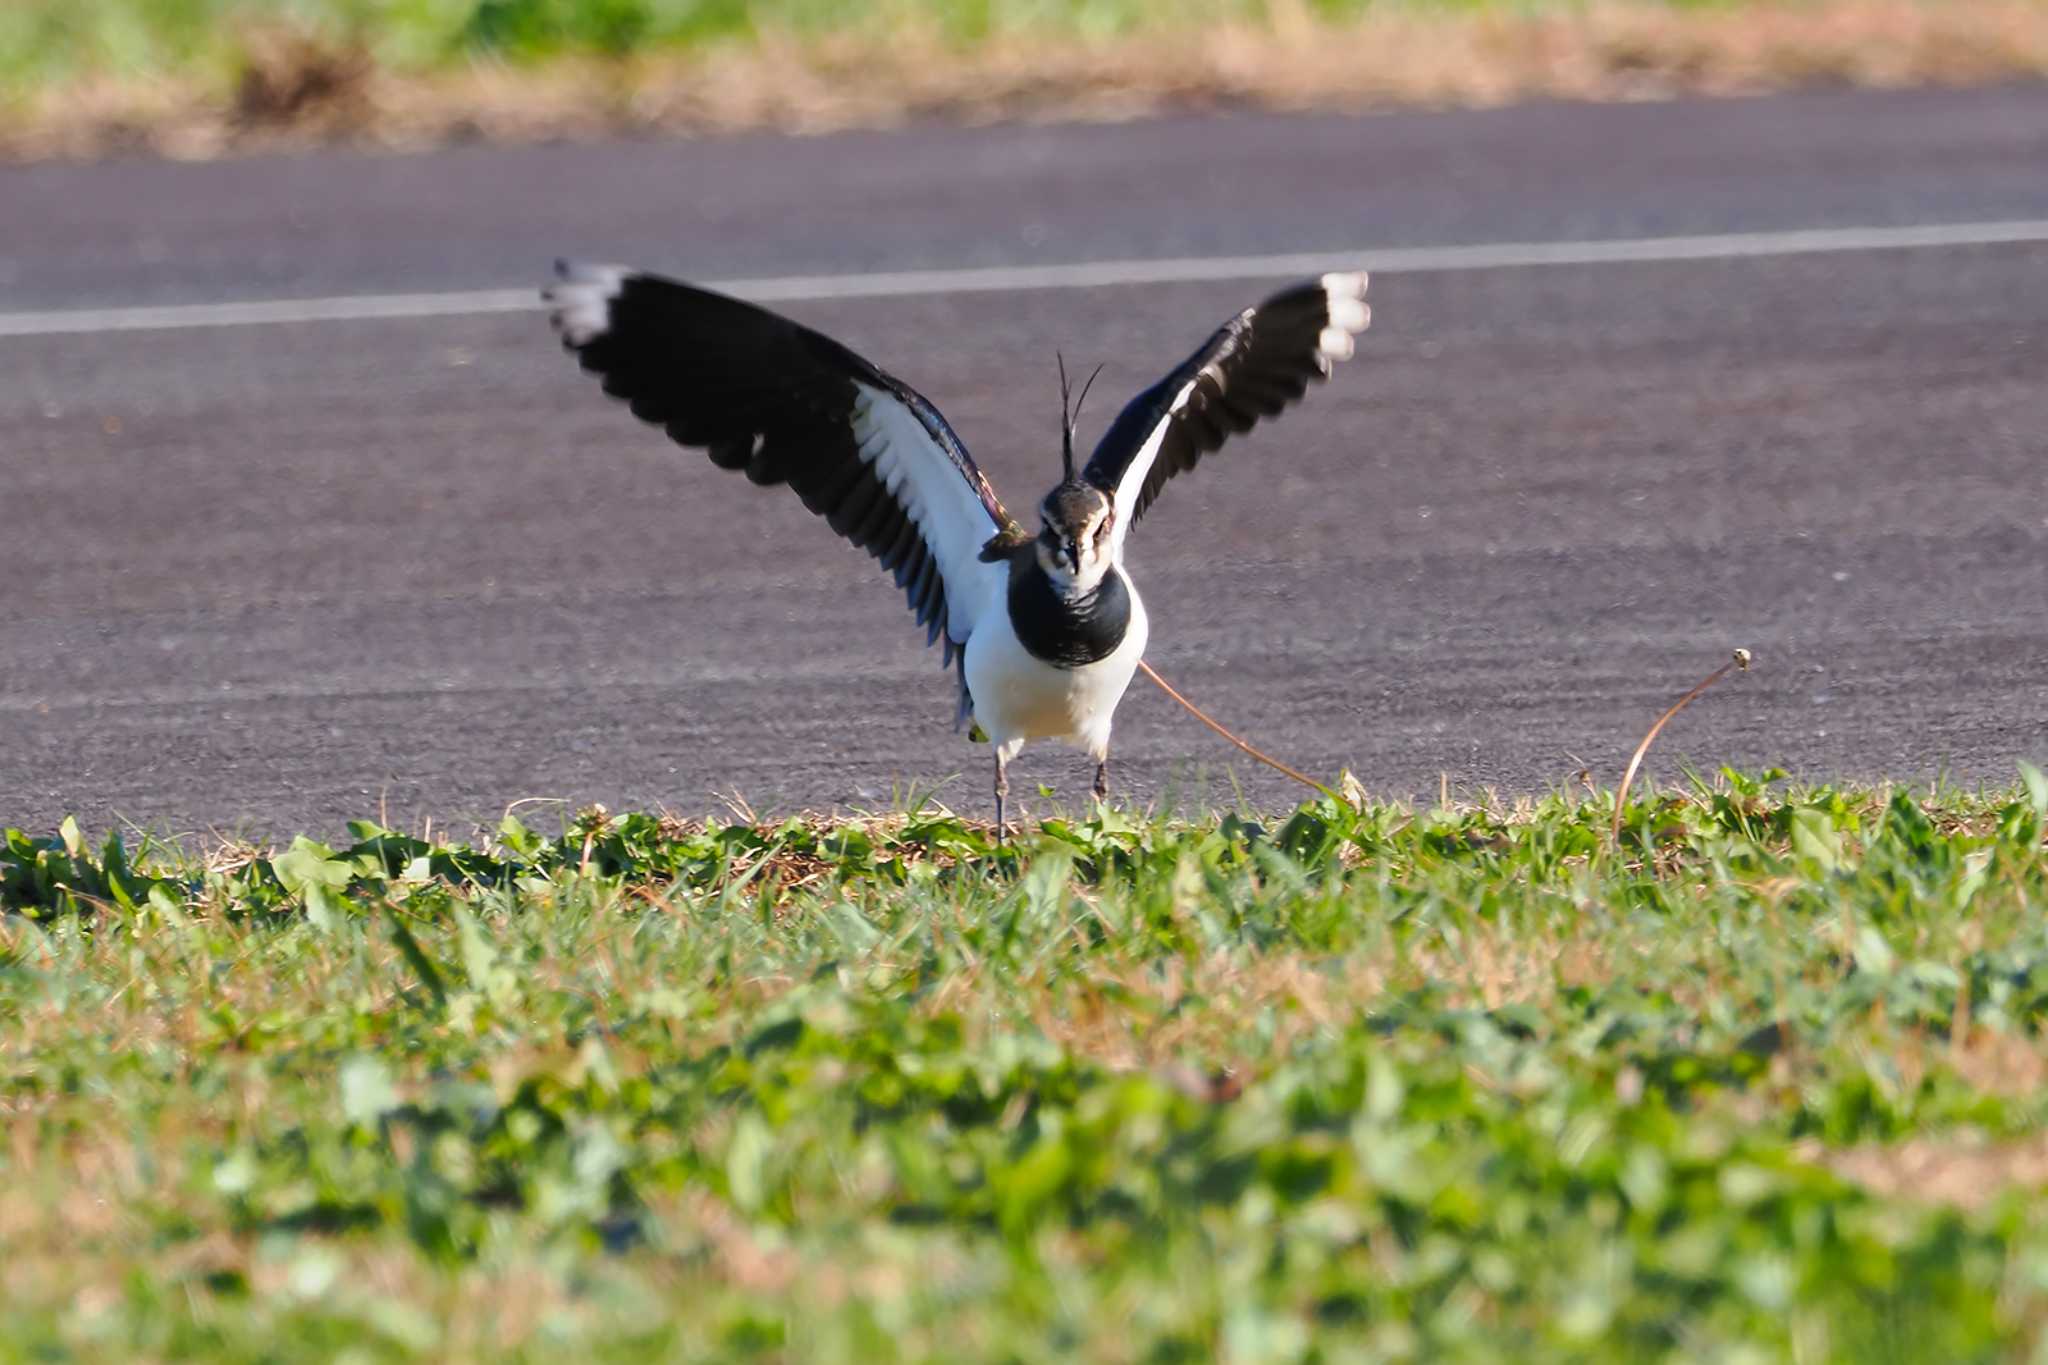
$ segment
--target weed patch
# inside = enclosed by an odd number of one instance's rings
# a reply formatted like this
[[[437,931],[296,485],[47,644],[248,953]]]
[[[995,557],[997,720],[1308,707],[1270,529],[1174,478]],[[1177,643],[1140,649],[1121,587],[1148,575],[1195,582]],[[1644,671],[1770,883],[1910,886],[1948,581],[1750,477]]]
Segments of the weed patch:
[[[1317,801],[1276,820],[1049,819],[1012,846],[940,809],[860,822],[700,823],[590,811],[550,834],[513,820],[467,844],[357,824],[346,843],[195,852],[133,838],[7,833],[0,860],[0,1196],[12,1357],[261,1359],[289,1356],[1051,1360],[2009,1358],[2037,1345],[2048,1298],[2048,1240],[2037,1215],[2048,1137],[2048,781],[1998,795],[1787,787],[1779,776],[1730,774],[1625,806],[1616,847],[1610,795],[1427,809]]]

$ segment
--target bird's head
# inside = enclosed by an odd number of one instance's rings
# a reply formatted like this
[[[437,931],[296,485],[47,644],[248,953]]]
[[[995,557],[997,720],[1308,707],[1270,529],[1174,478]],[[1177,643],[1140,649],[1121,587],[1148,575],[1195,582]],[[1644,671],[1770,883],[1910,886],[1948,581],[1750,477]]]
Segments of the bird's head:
[[[1073,442],[1080,406],[1101,367],[1084,384],[1078,399],[1070,403],[1070,388],[1062,357],[1058,357],[1062,407],[1062,443],[1063,479],[1041,503],[1041,526],[1035,549],[1038,562],[1064,596],[1092,591],[1107,573],[1112,563],[1114,508],[1107,493],[1076,475]]]
[[[1064,595],[1092,592],[1111,568],[1114,511],[1108,495],[1092,484],[1070,479],[1053,488],[1041,505],[1041,526],[1034,551],[1040,565]]]

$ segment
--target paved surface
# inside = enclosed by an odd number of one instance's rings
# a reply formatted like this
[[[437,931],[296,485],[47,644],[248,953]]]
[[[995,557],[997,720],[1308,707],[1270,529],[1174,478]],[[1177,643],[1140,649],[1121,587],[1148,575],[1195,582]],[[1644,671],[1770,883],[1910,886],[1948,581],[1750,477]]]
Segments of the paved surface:
[[[1154,622],[1153,663],[1223,719],[1312,771],[1349,766],[1383,793],[1545,789],[1588,765],[1610,784],[1651,717],[1738,644],[1759,659],[1669,728],[1652,767],[1778,764],[1808,778],[1938,775],[2003,784],[2048,742],[2048,244],[1380,276],[1361,357],[1301,409],[1174,484],[1132,543]],[[0,339],[0,823],[46,830],[65,812],[164,830],[338,831],[350,816],[461,827],[527,797],[704,811],[735,790],[764,810],[875,803],[957,773],[946,799],[985,815],[987,752],[950,734],[951,686],[885,582],[795,505],[679,454],[595,393],[533,314]],[[1340,118],[1237,116],[1096,128],[1017,128],[677,144],[0,169],[0,312],[519,285],[564,251],[706,277],[2048,218],[2048,90]],[[790,304],[919,386],[947,412],[1014,506],[1027,509],[1057,468],[1053,347],[1104,370],[1092,426],[1265,285],[1237,282]],[[1118,786],[1144,799],[1275,804],[1293,797],[1138,682],[1119,717]],[[1086,760],[1046,746],[1026,751],[1023,776],[1083,796]]]

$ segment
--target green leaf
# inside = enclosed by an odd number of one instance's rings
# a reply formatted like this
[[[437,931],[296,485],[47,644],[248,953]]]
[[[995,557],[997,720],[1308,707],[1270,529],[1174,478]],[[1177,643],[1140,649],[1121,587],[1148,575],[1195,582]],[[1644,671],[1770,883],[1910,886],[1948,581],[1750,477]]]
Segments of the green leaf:
[[[522,858],[531,861],[538,858],[545,848],[545,841],[531,831],[514,816],[508,813],[502,818],[497,832],[500,842]]]
[[[860,912],[850,901],[838,901],[827,910],[829,923],[850,955],[857,955],[870,949],[884,937]]]
[[[1017,1162],[1003,1173],[998,1185],[1002,1221],[1006,1230],[1015,1237],[1066,1184],[1072,1172],[1072,1156],[1067,1143],[1059,1133],[1052,1133],[1042,1138]]]
[[[382,1060],[374,1055],[360,1054],[344,1060],[339,1069],[339,1083],[343,1116],[350,1123],[366,1129],[374,1129],[384,1115],[399,1107],[399,1099],[388,1069]]]
[[[494,1003],[501,1003],[511,997],[518,985],[516,975],[501,963],[498,952],[475,915],[461,904],[455,904],[452,911],[457,927],[464,974],[470,988]]]
[[[1795,854],[1818,864],[1824,871],[1834,872],[1841,865],[1841,846],[1839,836],[1825,813],[1810,807],[1797,807],[1790,812],[1790,841]]]
[[[489,975],[496,961],[496,954],[473,914],[467,909],[459,905],[452,910],[458,929],[459,942],[465,974],[472,986],[480,986]]]
[[[382,908],[390,927],[394,942],[423,985],[427,987],[438,1006],[445,1007],[447,1000],[446,986],[441,973],[425,952],[393,906],[386,902]]]
[[[2017,765],[2031,804],[2036,814],[2048,822],[2048,774],[2032,763],[2022,760]]]
[[[1889,976],[1896,966],[1896,955],[1883,935],[1875,927],[1865,926],[1858,931],[1855,942],[1854,961],[1858,971],[1880,977]]]
[[[316,883],[307,883],[302,892],[307,914],[307,921],[320,933],[330,935],[338,930],[346,915],[345,902],[326,886]]]
[[[1025,902],[1034,913],[1051,915],[1064,911],[1073,869],[1073,857],[1065,848],[1053,848],[1035,857],[1022,878]]]
[[[259,1166],[254,1154],[244,1149],[238,1149],[216,1163],[213,1172],[213,1185],[218,1192],[231,1197],[247,1193],[255,1186],[259,1173]]]
[[[108,892],[112,899],[124,909],[132,913],[138,909],[138,897],[146,897],[147,879],[137,876],[131,869],[119,831],[110,831],[102,845],[100,857],[101,874]]]
[[[189,927],[190,922],[182,907],[167,885],[159,881],[149,887],[148,904],[165,922],[180,929]]]
[[[289,849],[271,860],[272,871],[287,890],[302,895],[309,886],[320,886],[339,891],[345,889],[355,877],[355,869],[346,863],[335,860],[335,850],[303,835],[295,838]]]
[[[771,1139],[770,1129],[758,1113],[748,1112],[738,1120],[726,1154],[725,1167],[729,1197],[737,1208],[750,1214],[759,1211],[765,1200],[765,1166]]]

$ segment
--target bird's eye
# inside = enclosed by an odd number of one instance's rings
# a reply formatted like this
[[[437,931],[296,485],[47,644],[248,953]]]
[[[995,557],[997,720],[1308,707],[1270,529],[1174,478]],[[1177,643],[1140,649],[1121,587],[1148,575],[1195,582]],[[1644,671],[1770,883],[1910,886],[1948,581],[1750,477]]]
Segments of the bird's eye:
[[[1039,540],[1050,548],[1057,548],[1059,544],[1059,538],[1056,532],[1048,526],[1040,532]]]
[[[1093,538],[1096,543],[1100,544],[1107,539],[1111,526],[1109,519],[1105,517],[1096,527]]]

